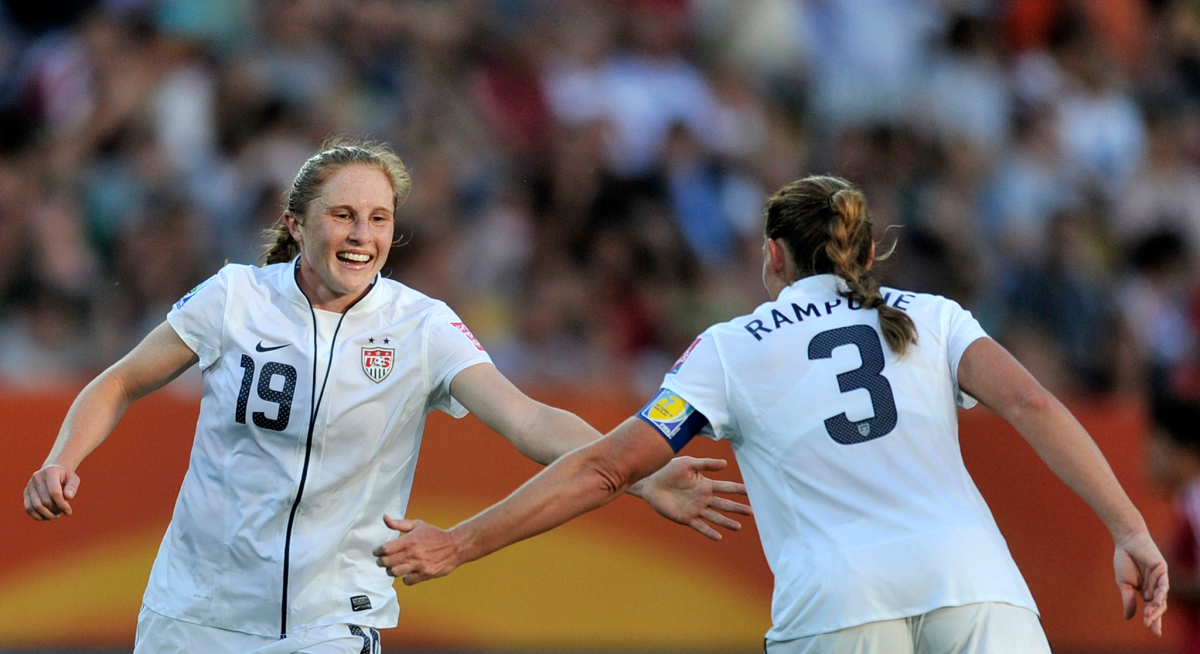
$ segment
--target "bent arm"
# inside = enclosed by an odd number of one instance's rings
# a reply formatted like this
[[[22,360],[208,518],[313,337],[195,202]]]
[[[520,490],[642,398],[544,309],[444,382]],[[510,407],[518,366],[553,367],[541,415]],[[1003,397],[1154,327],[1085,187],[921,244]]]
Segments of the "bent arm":
[[[1147,529],[1142,516],[1125,493],[1098,447],[1073,415],[1001,346],[989,338],[980,338],[968,347],[961,360],[958,373],[961,388],[1010,423],[1033,448],[1050,469],[1095,511],[1118,543],[1132,534]]]
[[[1006,350],[989,338],[980,338],[968,347],[961,360],[958,373],[961,388],[1012,424],[1053,472],[1089,505],[1109,530],[1115,543],[1114,566],[1127,620],[1134,615],[1137,607],[1136,596],[1140,595],[1145,602],[1143,623],[1157,635],[1161,635],[1161,618],[1166,609],[1169,584],[1166,563],[1150,536],[1140,513],[1127,496],[1101,452],[1083,427],[1065,407],[1036,381]]]
[[[76,468],[111,432],[132,402],[169,382],[199,360],[167,322],[156,328],[131,352],[87,385],[70,407],[55,443],[42,468],[32,475],[24,492],[25,509],[35,520],[49,520],[72,512],[69,500],[73,499],[79,484]]]
[[[170,382],[198,361],[198,357],[184,342],[166,321],[157,327],[127,355],[107,369],[86,386],[70,407],[55,443],[44,465],[59,465],[73,471],[111,432],[132,402]]]

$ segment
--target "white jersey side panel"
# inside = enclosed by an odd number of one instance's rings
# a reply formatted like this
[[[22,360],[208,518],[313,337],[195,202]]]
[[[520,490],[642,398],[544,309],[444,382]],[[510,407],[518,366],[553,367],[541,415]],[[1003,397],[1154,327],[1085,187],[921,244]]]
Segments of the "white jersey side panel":
[[[375,565],[371,550],[395,536],[382,522],[382,515],[405,515],[426,414],[437,408],[461,418],[466,410],[449,396],[450,381],[464,368],[491,360],[447,306],[388,279],[378,279],[372,289],[343,315],[314,311],[295,283],[292,263],[259,268],[230,265],[178,303],[167,319],[202,361],[204,392],[190,464],[144,598],[150,609],[176,619],[277,638],[287,627],[343,622],[375,627],[395,627],[399,610],[391,578]]]
[[[881,339],[876,311],[853,306],[836,294],[836,277],[823,275],[800,280],[751,314],[704,331],[687,356],[666,377],[662,386],[676,393],[709,419],[708,435],[731,441],[755,511],[766,557],[776,577],[770,640],[784,641],[876,621],[915,616],[937,608],[986,601],[1002,602],[1038,610],[984,501],[964,467],[958,440],[957,406],[975,404],[957,388],[957,364],[969,344],[986,335],[967,311],[943,297],[883,289],[889,304],[904,309],[917,325],[918,343],[898,358]]]

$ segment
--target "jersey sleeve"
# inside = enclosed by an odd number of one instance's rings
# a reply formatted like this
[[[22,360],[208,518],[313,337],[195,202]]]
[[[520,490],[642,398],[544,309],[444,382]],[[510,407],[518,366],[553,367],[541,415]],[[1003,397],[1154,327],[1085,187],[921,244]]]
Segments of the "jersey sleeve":
[[[977,340],[988,336],[971,312],[963,308],[956,302],[946,299],[943,308],[943,322],[947,327],[946,338],[948,360],[956,401],[959,406],[968,409],[973,408],[977,403],[976,399],[961,391],[958,381],[958,370],[961,359],[968,346]]]
[[[427,325],[426,353],[427,371],[430,391],[428,410],[441,410],[459,419],[468,413],[467,409],[450,395],[450,385],[456,375],[465,368],[481,363],[491,363],[491,358],[461,319],[448,306],[440,305],[432,314]]]
[[[220,358],[228,296],[229,270],[228,265],[216,274],[199,284],[175,303],[167,315],[167,321],[184,342],[199,358],[199,369],[204,370]]]
[[[682,426],[699,434],[718,440],[724,438],[730,433],[731,425],[724,369],[713,333],[709,331],[700,335],[666,375],[662,384],[662,389],[680,398],[704,420],[690,418],[690,422]],[[677,451],[685,443],[676,443],[671,436],[664,435]],[[654,400],[663,401],[663,391]],[[646,420],[646,408],[640,415]]]

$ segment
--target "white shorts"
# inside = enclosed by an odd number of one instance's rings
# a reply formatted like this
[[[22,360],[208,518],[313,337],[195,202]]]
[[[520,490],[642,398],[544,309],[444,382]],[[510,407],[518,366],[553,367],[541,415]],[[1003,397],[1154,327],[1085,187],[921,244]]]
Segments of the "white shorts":
[[[837,631],[789,641],[766,641],[765,652],[770,654],[1050,654],[1050,649],[1038,616],[1030,610],[1003,603],[987,602],[938,609],[912,618],[873,622]]]
[[[285,639],[267,637],[186,622],[158,614],[143,605],[139,614],[134,654],[183,654],[216,652],[237,654],[381,654],[379,632],[373,628],[344,624],[327,625],[306,629],[296,629]]]

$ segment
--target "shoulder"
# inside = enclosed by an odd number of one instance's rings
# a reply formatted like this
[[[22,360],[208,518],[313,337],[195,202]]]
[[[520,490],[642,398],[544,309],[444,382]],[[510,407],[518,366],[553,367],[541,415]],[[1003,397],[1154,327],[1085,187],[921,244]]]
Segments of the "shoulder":
[[[956,301],[940,295],[910,291],[888,287],[881,287],[880,292],[888,305],[905,311],[914,317],[932,317],[941,315],[947,312],[957,312],[964,311],[963,307]]]
[[[397,320],[416,318],[428,320],[440,317],[451,318],[457,321],[457,315],[444,301],[431,297],[391,278],[380,278],[371,294],[379,294],[371,300]]]

